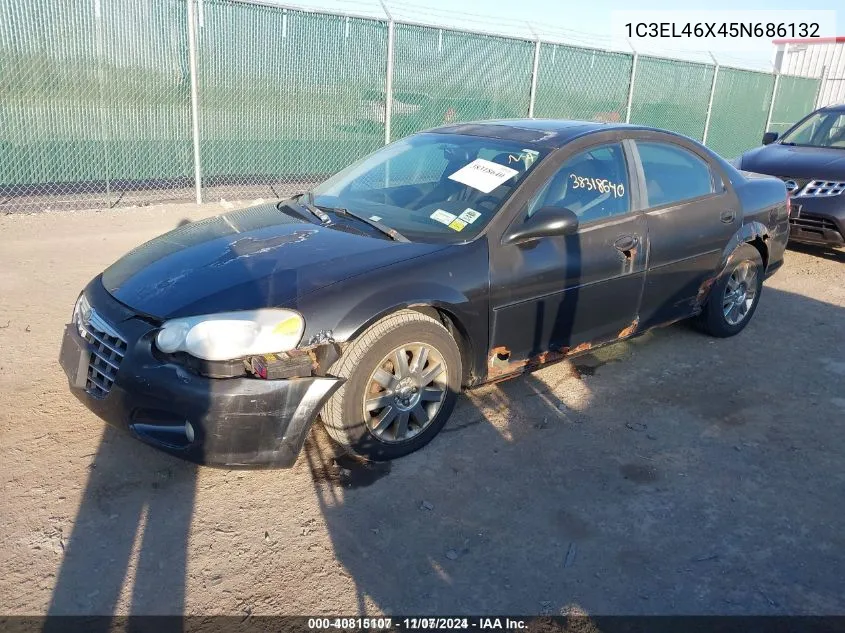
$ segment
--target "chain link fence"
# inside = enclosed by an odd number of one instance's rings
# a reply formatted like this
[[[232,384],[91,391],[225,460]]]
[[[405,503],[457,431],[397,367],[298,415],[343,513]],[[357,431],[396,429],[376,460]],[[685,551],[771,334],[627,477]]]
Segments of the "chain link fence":
[[[717,75],[712,104],[710,126],[707,143],[716,152],[727,157],[734,157],[746,150],[760,144],[767,125],[767,118],[771,105],[775,78],[772,74],[722,67]]]
[[[391,138],[396,139],[420,130],[448,123],[484,119],[525,117],[528,110],[534,44],[528,41],[411,25],[397,24],[395,34],[393,94]]]
[[[201,165],[204,197],[212,200],[224,197],[279,197],[296,190],[302,190],[384,144],[384,121],[377,105],[382,104],[386,63],[387,25],[382,22],[287,10],[282,8],[238,3],[227,0],[205,0],[199,37],[199,100]]]
[[[781,134],[807,114],[813,110],[817,99],[820,87],[820,80],[796,76],[780,75],[777,79],[777,84],[774,95],[774,104],[772,110],[771,119],[766,131],[774,131]]]
[[[709,65],[644,56],[639,56],[636,63],[630,122],[668,129],[699,140],[703,139],[710,94],[715,68]]]
[[[702,140],[728,158],[758,144],[765,129],[782,131],[812,109],[820,80],[774,75],[725,67],[392,21],[296,10],[250,0],[21,0],[0,4],[0,213],[68,208],[105,208],[174,200],[276,198],[304,189],[386,142],[443,123],[482,119],[534,116],[638,123],[665,128]]]
[[[540,49],[534,115],[543,118],[566,118],[614,122],[625,121],[633,59],[633,55],[542,43]]]

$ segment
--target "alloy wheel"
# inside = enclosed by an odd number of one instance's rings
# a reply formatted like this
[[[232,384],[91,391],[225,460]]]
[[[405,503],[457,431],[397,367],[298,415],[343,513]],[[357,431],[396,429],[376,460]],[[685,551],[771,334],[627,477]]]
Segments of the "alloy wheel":
[[[384,357],[366,383],[363,405],[365,419],[372,434],[382,441],[390,443],[407,441],[425,430],[432,422],[441,408],[448,391],[448,369],[441,354],[432,346],[424,343],[411,343],[397,347]]]
[[[737,325],[745,319],[754,303],[757,292],[757,268],[753,262],[747,260],[742,262],[735,268],[727,282],[722,303],[724,317],[727,323],[733,326]]]

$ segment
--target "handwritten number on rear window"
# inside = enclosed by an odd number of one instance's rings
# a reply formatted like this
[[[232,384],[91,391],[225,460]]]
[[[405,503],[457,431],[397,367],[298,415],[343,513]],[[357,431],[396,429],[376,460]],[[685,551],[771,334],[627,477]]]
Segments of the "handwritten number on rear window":
[[[589,191],[597,191],[602,194],[608,193],[612,193],[615,199],[625,195],[624,183],[616,183],[612,182],[607,179],[601,179],[579,176],[575,174],[569,174],[573,184],[573,189],[585,188]]]

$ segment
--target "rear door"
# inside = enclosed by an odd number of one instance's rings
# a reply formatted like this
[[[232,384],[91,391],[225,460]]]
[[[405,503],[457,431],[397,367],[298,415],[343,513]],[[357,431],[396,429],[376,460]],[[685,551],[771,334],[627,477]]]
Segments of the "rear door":
[[[640,310],[640,323],[646,327],[686,317],[695,310],[700,295],[719,268],[723,250],[742,222],[738,200],[721,176],[718,167],[693,143],[665,135],[644,132],[635,142],[636,155],[645,190],[646,210],[645,214],[649,237],[648,271]]]
[[[575,235],[543,238],[524,244],[503,244],[497,239],[491,245],[491,347],[511,362],[530,359],[545,352],[575,347],[583,343],[612,339],[629,329],[636,316],[645,274],[645,251],[648,239],[644,215],[639,209],[638,188],[625,143],[616,141],[578,148],[561,156],[561,164],[540,187],[538,193],[513,217],[512,226],[546,207],[567,207],[579,216],[579,229]]]

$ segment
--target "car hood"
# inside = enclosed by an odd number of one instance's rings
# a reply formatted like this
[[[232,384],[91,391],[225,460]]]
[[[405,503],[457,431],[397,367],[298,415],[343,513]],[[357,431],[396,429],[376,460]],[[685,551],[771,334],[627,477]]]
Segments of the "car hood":
[[[219,312],[282,306],[307,293],[365,272],[442,249],[445,245],[397,242],[317,225],[291,217],[271,204],[234,212],[181,226],[134,249],[103,272],[102,284],[117,300],[140,313],[161,319]]]
[[[845,181],[845,149],[814,148],[783,145],[776,143],[746,152],[742,158],[742,170],[790,178]]]

